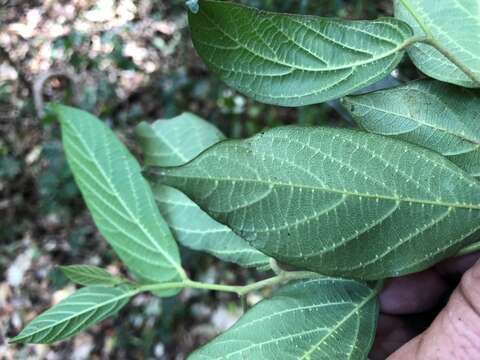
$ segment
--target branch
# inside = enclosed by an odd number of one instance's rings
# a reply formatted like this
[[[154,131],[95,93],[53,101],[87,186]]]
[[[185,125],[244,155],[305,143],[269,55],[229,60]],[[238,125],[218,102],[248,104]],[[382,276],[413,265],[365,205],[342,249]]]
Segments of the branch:
[[[137,293],[149,291],[154,291],[172,289],[194,288],[195,289],[211,290],[235,293],[241,297],[253,291],[272,286],[280,285],[295,280],[309,279],[323,277],[323,276],[317,273],[302,271],[295,271],[291,272],[283,272],[282,274],[244,286],[237,286],[205,283],[194,281],[187,279],[181,282],[164,283],[143,285],[137,288]]]

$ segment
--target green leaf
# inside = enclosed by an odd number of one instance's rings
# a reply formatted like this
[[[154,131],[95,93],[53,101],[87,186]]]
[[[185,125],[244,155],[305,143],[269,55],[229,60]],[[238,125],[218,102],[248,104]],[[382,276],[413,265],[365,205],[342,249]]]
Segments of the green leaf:
[[[136,294],[136,291],[126,287],[119,287],[115,288],[98,286],[89,286],[79,290],[52,308],[43,313],[28,324],[22,332],[11,340],[12,343],[36,343],[47,344],[62,340],[72,336],[97,323],[117,313],[128,301],[130,297]]]
[[[89,265],[72,265],[68,266],[60,266],[60,269],[65,276],[70,280],[75,283],[85,286],[94,285],[113,286],[118,285],[127,281],[127,280],[113,275],[101,268],[95,266]]]
[[[397,88],[356,96],[350,96],[343,99],[344,103],[358,125],[367,131],[397,138],[426,147],[442,154],[470,174],[476,177],[480,177],[480,92],[466,89],[431,80],[425,80],[410,83]]]
[[[60,119],[62,130],[62,137],[67,159],[85,201],[99,230],[132,273],[142,281],[148,283],[179,281],[186,276],[181,266],[178,248],[167,225],[161,216],[155,202],[153,194],[146,180],[142,177],[139,165],[126,148],[102,122],[86,112],[56,104],[52,109]]]
[[[167,186],[158,185],[153,188],[158,207],[169,225],[176,239],[186,247],[200,251],[205,251],[225,261],[234,262],[245,267],[262,267],[269,264],[269,258],[251,246],[227,227],[215,221],[186,196],[178,190]],[[209,147],[225,139],[224,135],[214,126],[206,121],[190,113],[186,113],[169,120],[160,120],[151,125],[144,123],[138,125],[136,131],[137,138],[142,148],[147,165],[166,166],[181,165],[191,160]]]
[[[184,164],[212,145],[226,138],[215,126],[191,113],[185,113],[170,120],[159,120],[151,125],[142,121],[136,128],[136,133],[137,139],[142,148],[145,157],[144,161],[145,165],[174,166]]]
[[[275,359],[307,360],[312,359],[366,359],[373,341],[378,313],[378,305],[376,299],[376,292],[361,283],[351,280],[326,278],[294,283],[279,290],[270,298],[262,301],[245,314],[232,328],[190,356],[188,360],[239,359],[260,359],[264,360]]]
[[[441,155],[408,143],[377,135],[344,129],[293,126],[273,129],[249,139],[226,141],[213,146],[192,161],[180,167],[152,169],[150,173],[162,183],[179,189],[219,222],[225,224],[256,248],[284,263],[325,274],[374,280],[419,271],[459,250],[465,238],[480,228],[480,184]]]
[[[158,184],[154,188],[154,192],[156,200],[162,214],[174,233],[175,237],[180,243],[189,248],[200,251],[205,251],[222,260],[236,263],[244,267],[266,267],[269,263],[269,258],[265,255],[251,246],[243,239],[238,236],[228,227],[219,223],[211,218],[183,193],[171,187]]]
[[[230,86],[258,101],[285,106],[299,106],[318,103],[337,98],[367,86],[383,78],[393,70],[402,58],[405,48],[411,41],[412,31],[407,24],[392,18],[383,18],[373,21],[354,21],[308,16],[271,13],[227,2],[199,0],[199,13],[189,13],[189,20],[194,44],[199,54],[211,70]]]
[[[480,80],[480,2],[476,0],[395,0],[395,17],[406,22],[413,28],[415,35],[425,35],[432,38],[450,53]],[[430,45],[419,43],[409,48],[408,53],[415,65],[426,74],[436,79],[447,82],[467,87],[480,87],[480,84],[475,82],[436,49]]]

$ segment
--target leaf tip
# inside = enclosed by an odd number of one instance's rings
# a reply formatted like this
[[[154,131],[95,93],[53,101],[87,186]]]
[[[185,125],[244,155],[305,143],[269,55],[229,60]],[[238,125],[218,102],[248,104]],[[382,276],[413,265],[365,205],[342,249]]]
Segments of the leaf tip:
[[[23,336],[21,331],[18,335],[12,338],[8,338],[8,344],[16,344],[24,342]]]

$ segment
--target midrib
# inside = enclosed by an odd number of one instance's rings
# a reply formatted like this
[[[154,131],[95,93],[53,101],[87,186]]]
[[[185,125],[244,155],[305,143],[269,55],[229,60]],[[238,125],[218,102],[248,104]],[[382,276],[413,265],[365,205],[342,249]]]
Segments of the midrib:
[[[313,72],[318,71],[336,71],[348,69],[357,67],[369,64],[388,57],[401,51],[409,42],[413,36],[404,40],[403,42],[399,44],[394,48],[376,57],[372,53],[372,58],[367,60],[335,67],[328,67],[316,69],[313,69],[296,66],[289,64],[278,59],[274,59],[269,57],[264,56],[247,47],[232,36],[222,28],[214,21],[203,11],[202,13],[207,20],[224,35],[227,37],[239,46],[253,55],[270,62],[280,65],[298,70],[305,71]],[[214,47],[214,45],[208,44],[209,46]],[[295,45],[300,47],[299,45],[295,44]],[[372,37],[374,35],[369,35]]]
[[[166,173],[165,168],[161,174],[160,172],[160,177],[172,178],[205,180],[252,183],[263,184],[269,186],[273,186],[304,189],[316,191],[320,191],[358,197],[367,198],[378,200],[386,200],[409,203],[437,206],[441,206],[453,208],[460,208],[465,209],[480,210],[480,205],[443,202],[438,202],[430,200],[418,199],[403,197],[399,197],[384,195],[366,193],[352,192],[336,189],[327,188],[316,186],[285,183],[276,181],[252,180],[254,179],[230,178],[229,179],[210,177],[207,178],[198,176],[178,176]],[[174,185],[166,183],[168,185],[180,189]]]

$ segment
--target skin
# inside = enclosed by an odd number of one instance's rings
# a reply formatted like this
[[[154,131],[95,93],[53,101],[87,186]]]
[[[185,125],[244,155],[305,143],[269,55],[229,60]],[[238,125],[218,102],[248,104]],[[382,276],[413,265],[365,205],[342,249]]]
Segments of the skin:
[[[433,268],[422,272],[394,279],[387,280],[380,296],[380,305],[381,311],[375,340],[369,359],[374,360],[386,359],[391,360],[447,360],[480,359],[480,260],[480,253],[444,261]],[[413,315],[418,314],[436,312],[440,309],[429,326],[416,325],[412,324]]]

